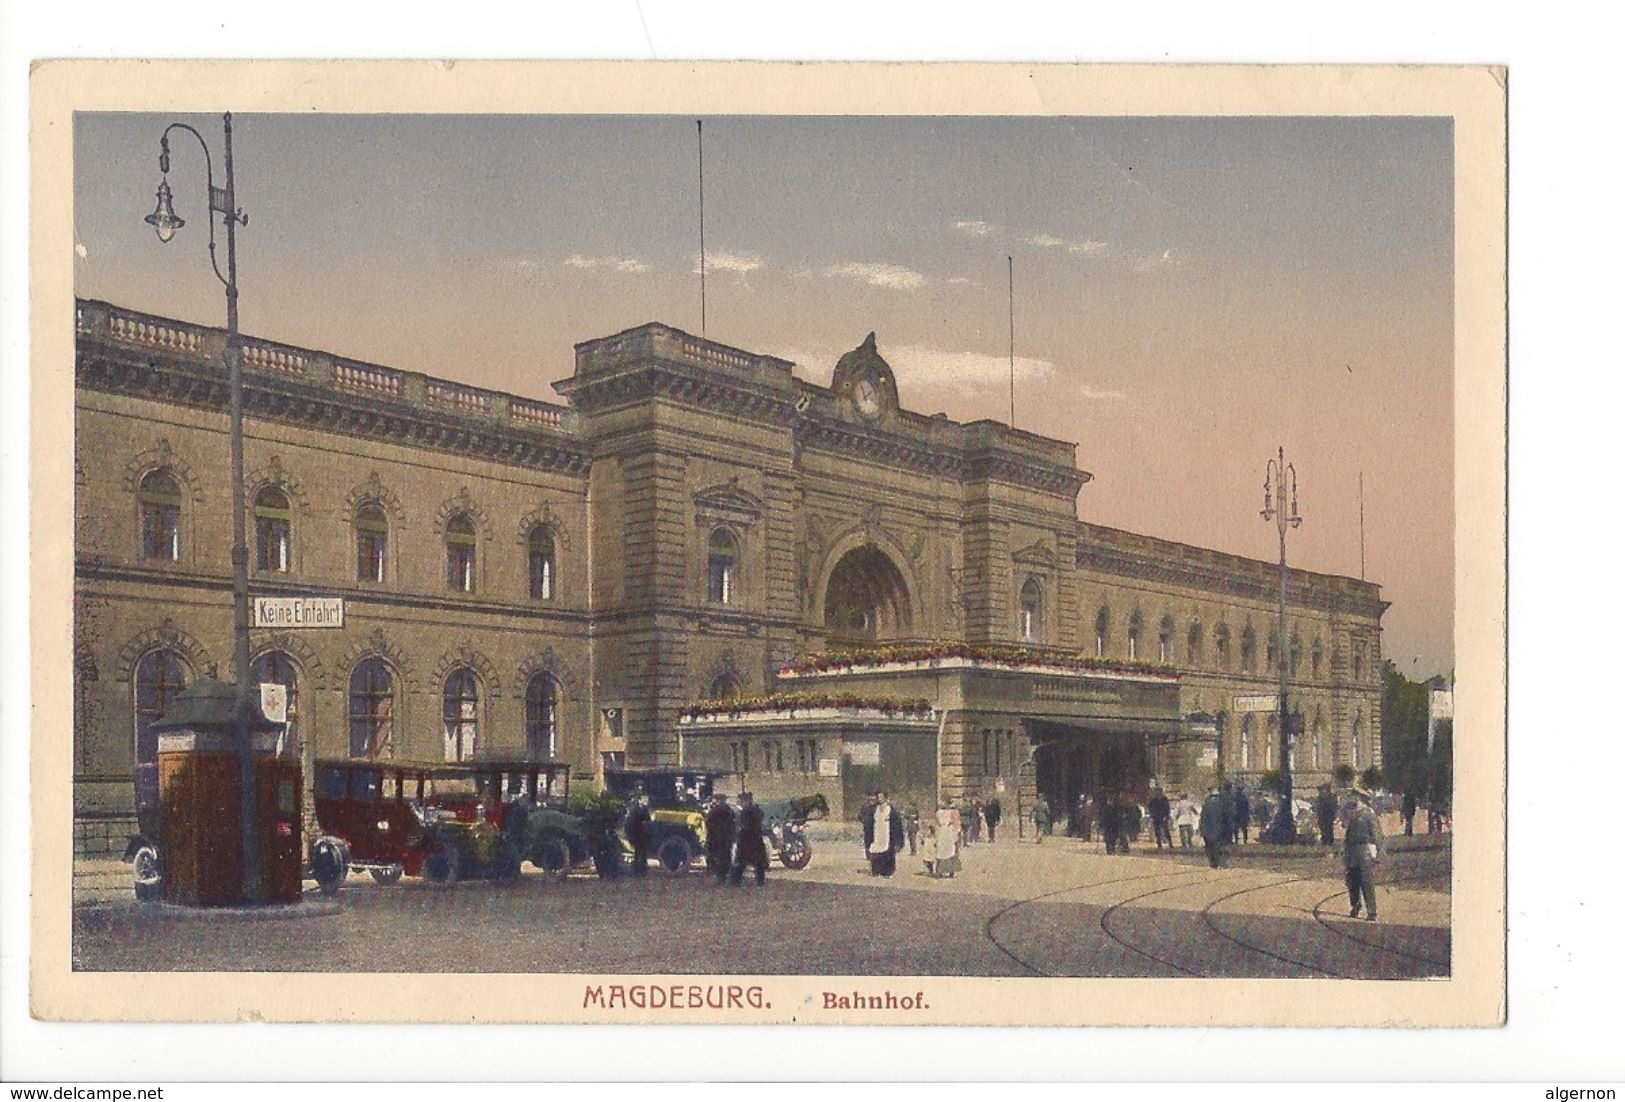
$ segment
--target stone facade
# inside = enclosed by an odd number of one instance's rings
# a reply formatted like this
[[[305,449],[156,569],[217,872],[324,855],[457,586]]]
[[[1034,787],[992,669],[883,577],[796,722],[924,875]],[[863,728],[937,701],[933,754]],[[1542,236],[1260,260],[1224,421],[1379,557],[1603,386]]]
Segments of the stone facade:
[[[653,324],[577,346],[575,374],[555,385],[568,405],[504,394],[257,339],[245,340],[246,465],[253,595],[344,597],[343,628],[254,632],[252,646],[296,682],[299,745],[306,761],[352,752],[356,718],[389,729],[387,753],[440,760],[463,735],[463,754],[538,753],[536,686],[550,687],[552,752],[590,779],[607,763],[674,764],[684,706],[707,695],[772,692],[781,666],[798,654],[891,640],[947,640],[1093,655],[1099,610],[1108,613],[1101,654],[1158,664],[1180,684],[1160,714],[1217,713],[1233,772],[1267,768],[1261,725],[1242,760],[1236,700],[1273,691],[1264,648],[1274,619],[1274,566],[1078,522],[1076,447],[987,421],[963,424],[902,409],[896,380],[871,338],[842,358],[828,388],[795,376],[791,364]],[[152,704],[153,682],[231,673],[227,392],[222,332],[83,300],[76,311],[75,835],[116,837],[131,814],[138,697]],[[1339,761],[1375,762],[1381,599],[1372,583],[1293,572],[1291,617],[1299,645],[1293,693],[1322,742],[1320,774]],[[975,785],[961,747],[940,753],[943,784]],[[356,672],[370,661],[388,685],[368,695]],[[1240,662],[1241,635],[1251,627],[1257,651],[1251,671]],[[1213,648],[1220,624],[1232,633],[1227,661]],[[537,585],[538,540],[550,553],[545,583]],[[1026,730],[1020,710],[999,714],[1000,727]],[[370,561],[360,543],[374,527],[383,539]],[[1164,620],[1174,624],[1169,654],[1158,652]]]

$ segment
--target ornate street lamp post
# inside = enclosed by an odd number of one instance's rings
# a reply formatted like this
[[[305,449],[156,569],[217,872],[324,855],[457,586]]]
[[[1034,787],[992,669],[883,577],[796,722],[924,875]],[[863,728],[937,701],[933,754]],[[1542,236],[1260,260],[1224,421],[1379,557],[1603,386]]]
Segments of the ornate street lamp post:
[[[169,133],[182,130],[197,139],[204,155],[209,198],[209,257],[215,274],[225,288],[227,315],[226,363],[229,371],[233,538],[231,554],[233,573],[234,680],[236,687],[234,734],[240,765],[240,802],[244,901],[253,903],[263,901],[256,793],[256,759],[249,713],[251,705],[248,578],[245,510],[242,361],[238,319],[238,290],[236,277],[235,230],[239,224],[246,226],[248,218],[235,204],[231,113],[224,114],[224,187],[215,187],[209,145],[194,127],[177,121],[168,125],[162,133],[159,164],[162,178],[157,190],[157,207],[144,221],[153,226],[161,242],[169,242],[185,222],[175,213],[167,176],[170,165]],[[222,274],[218,263],[213,217],[220,214],[226,235],[226,272]]]
[[[1280,802],[1273,819],[1261,836],[1262,841],[1290,845],[1296,842],[1296,826],[1292,806],[1293,786],[1291,764],[1292,732],[1288,706],[1289,636],[1286,611],[1287,591],[1286,538],[1288,530],[1297,528],[1303,522],[1298,512],[1295,468],[1284,461],[1284,448],[1278,448],[1278,457],[1267,462],[1264,507],[1260,514],[1266,521],[1275,520],[1279,536],[1279,596],[1276,653],[1279,677],[1278,715]]]

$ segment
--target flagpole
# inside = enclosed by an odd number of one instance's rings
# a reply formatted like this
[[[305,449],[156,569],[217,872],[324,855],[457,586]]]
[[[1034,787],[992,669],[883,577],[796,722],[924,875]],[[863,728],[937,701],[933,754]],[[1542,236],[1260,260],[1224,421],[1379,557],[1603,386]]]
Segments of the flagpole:
[[[1013,303],[1013,255],[1007,255],[1008,277],[1009,337],[1009,376],[1010,410],[1009,424],[1011,428],[1015,428],[1015,387],[1014,364],[1014,326]]]
[[[1360,557],[1360,580],[1366,579],[1364,524],[1363,493],[1363,469],[1359,474],[1359,535]]]
[[[696,119],[697,132],[699,183],[699,235],[700,259],[701,335],[706,336],[706,259],[704,225],[703,121]]]

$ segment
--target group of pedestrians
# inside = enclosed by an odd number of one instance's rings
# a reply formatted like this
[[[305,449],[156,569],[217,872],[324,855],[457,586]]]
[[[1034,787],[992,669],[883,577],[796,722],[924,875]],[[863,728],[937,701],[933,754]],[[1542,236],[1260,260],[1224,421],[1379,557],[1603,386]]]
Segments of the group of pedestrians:
[[[1378,817],[1372,806],[1372,792],[1357,784],[1352,790],[1354,803],[1348,814],[1343,843],[1343,863],[1352,919],[1364,916],[1366,921],[1377,922],[1377,904],[1373,873],[1383,857],[1384,838]],[[1204,801],[1199,816],[1199,828],[1210,866],[1217,869],[1224,864],[1228,848],[1238,836],[1238,818],[1244,815],[1245,795],[1228,782],[1210,791]],[[1334,845],[1333,828],[1336,816],[1336,801],[1329,785],[1322,785],[1315,806],[1324,846]]]
[[[707,868],[719,883],[730,882],[735,885],[742,884],[745,868],[752,867],[757,885],[765,884],[768,859],[762,808],[755,803],[752,792],[741,792],[736,810],[722,794],[713,794],[705,814],[707,858]]]

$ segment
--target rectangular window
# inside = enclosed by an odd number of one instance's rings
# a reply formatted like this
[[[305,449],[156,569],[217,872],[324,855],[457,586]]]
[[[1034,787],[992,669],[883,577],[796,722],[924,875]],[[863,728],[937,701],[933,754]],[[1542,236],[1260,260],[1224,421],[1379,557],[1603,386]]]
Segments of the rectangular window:
[[[179,533],[180,509],[178,505],[155,503],[142,504],[142,524],[143,556],[150,559],[179,560]]]
[[[287,573],[290,569],[291,526],[287,520],[273,517],[260,517],[257,521],[256,543],[257,555],[256,568],[263,572]]]
[[[385,561],[386,539],[384,533],[361,531],[357,535],[357,576],[359,580],[382,583],[385,579]]]
[[[447,564],[448,586],[455,591],[464,592],[474,592],[474,549],[472,545],[454,543],[447,546]]]
[[[713,603],[732,604],[733,592],[733,567],[731,563],[714,557],[710,562],[709,579],[709,598]]]

